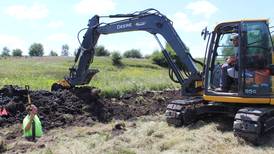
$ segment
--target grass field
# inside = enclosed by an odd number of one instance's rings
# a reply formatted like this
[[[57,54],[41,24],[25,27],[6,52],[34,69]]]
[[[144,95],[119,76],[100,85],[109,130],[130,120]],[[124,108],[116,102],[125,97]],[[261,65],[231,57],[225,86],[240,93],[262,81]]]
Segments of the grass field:
[[[90,84],[90,85],[101,89],[103,95],[108,96],[117,96],[129,92],[133,92],[147,90],[159,90],[169,88],[176,88],[180,86],[172,82],[169,78],[168,74],[168,70],[153,64],[150,60],[144,59],[123,59],[122,61],[124,65],[123,67],[119,67],[113,66],[110,58],[104,57],[95,57],[94,61],[91,67],[99,69],[100,72],[94,77]],[[0,86],[9,84],[22,86],[26,85],[30,85],[31,89],[39,89],[50,90],[51,84],[65,77],[68,73],[68,68],[73,65],[74,58],[56,57],[25,57],[27,58],[21,57],[23,58],[2,58],[0,65]]]

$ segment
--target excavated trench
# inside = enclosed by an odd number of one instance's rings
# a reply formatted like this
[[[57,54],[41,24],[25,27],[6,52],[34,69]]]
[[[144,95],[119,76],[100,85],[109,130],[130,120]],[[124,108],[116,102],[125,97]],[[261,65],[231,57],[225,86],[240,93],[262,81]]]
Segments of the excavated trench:
[[[53,92],[42,90],[30,91],[30,94],[32,103],[38,107],[40,120],[42,120],[43,128],[47,130],[56,127],[64,127],[68,125],[87,125],[92,123],[95,121],[104,122],[108,122],[114,119],[126,120],[132,118],[144,115],[151,115],[164,112],[168,101],[175,99],[180,97],[179,91],[171,90],[159,92],[149,91],[141,93],[134,93],[126,94],[119,98],[105,98],[101,97],[97,94],[98,89],[87,87],[78,87],[73,89]],[[26,115],[27,96],[27,92],[24,88],[16,86],[8,85],[0,89],[0,110],[6,109],[9,114],[0,116],[0,127],[7,126],[16,123],[20,123]]]

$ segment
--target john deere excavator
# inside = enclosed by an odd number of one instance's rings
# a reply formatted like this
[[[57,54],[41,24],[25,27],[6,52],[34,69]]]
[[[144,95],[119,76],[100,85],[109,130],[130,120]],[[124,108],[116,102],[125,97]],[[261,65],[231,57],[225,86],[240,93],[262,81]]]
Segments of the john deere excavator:
[[[155,9],[147,9],[145,10],[136,12],[129,14],[120,14],[105,16],[100,16],[96,15],[90,19],[88,25],[83,40],[75,58],[75,63],[70,70],[69,76],[62,80],[52,85],[52,90],[63,88],[71,88],[78,85],[88,84],[92,78],[99,70],[93,69],[89,69],[94,57],[95,47],[100,35],[124,32],[137,31],[145,31],[153,35],[159,44],[170,68],[169,73],[170,78],[181,85],[181,89],[182,99],[170,102],[167,106],[166,115],[167,123],[177,126],[190,124],[202,116],[212,114],[223,114],[235,117],[233,127],[235,135],[255,143],[259,140],[262,135],[271,130],[274,126],[274,95],[273,83],[274,65],[273,46],[268,25],[268,20],[264,19],[256,20],[243,20],[219,23],[211,33],[205,28],[202,33],[205,40],[207,37],[207,44],[203,63],[196,60],[187,52],[187,48],[180,38],[172,25],[172,21]],[[220,85],[220,80],[225,73],[222,70],[222,65],[229,56],[237,57],[234,72],[235,78],[231,77],[230,89],[227,91],[219,91]],[[161,35],[173,49],[184,66],[183,68],[179,68],[169,54],[164,48],[157,35]],[[112,18],[121,18],[121,20],[109,23],[102,23],[98,20],[105,17]],[[230,40],[237,34],[239,42],[237,49],[234,48]],[[202,70],[197,69],[196,64],[204,66]]]

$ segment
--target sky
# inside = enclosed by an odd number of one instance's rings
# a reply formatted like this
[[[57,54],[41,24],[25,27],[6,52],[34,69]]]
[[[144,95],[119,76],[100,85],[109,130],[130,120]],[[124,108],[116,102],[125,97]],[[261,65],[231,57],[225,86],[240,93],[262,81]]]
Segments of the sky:
[[[221,22],[233,20],[260,18],[266,18],[270,20],[270,25],[274,25],[274,8],[273,10],[274,1],[270,0],[205,0],[120,0],[35,0],[14,0],[10,1],[4,0],[0,0],[0,17],[1,21],[0,36],[0,52],[3,47],[7,47],[11,50],[18,48],[22,50],[24,55],[28,55],[28,50],[31,44],[36,43],[41,43],[44,47],[45,56],[52,50],[60,54],[62,45],[69,44],[71,56],[79,46],[77,38],[77,34],[80,29],[87,28],[88,20],[95,15],[106,15],[127,13],[131,13],[149,8],[154,8],[158,10],[163,14],[173,21],[173,25],[182,40],[190,49],[190,53],[195,57],[204,57],[206,43],[200,35],[203,28],[207,27],[212,31],[216,25]],[[127,50],[134,49],[140,50],[143,55],[148,55],[157,50],[161,50],[155,39],[152,35],[146,32],[139,32],[131,32],[105,35],[101,35],[97,45],[102,45],[110,51],[118,51],[122,53]],[[101,22],[113,22],[113,20],[106,19],[102,19]],[[80,33],[81,40],[84,33]],[[165,40],[161,39],[162,43],[165,44]]]

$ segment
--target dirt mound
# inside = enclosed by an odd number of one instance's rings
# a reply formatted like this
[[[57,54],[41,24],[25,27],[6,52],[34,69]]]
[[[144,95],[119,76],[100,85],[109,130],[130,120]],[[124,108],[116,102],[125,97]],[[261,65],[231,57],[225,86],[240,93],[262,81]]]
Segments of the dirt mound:
[[[140,116],[153,114],[165,111],[166,103],[171,99],[179,97],[179,91],[151,92],[151,91],[138,94],[127,94],[120,98],[116,98],[108,99],[99,97],[97,93],[98,89],[87,87],[74,88],[74,89],[52,92],[42,90],[34,91],[30,91],[32,103],[38,107],[39,111],[39,116],[45,129],[49,129],[57,127],[76,124],[78,125],[89,124],[94,121],[107,122],[113,119],[127,119]],[[24,88],[9,85],[11,86],[4,86],[0,91],[0,108],[2,107],[7,110],[9,114],[5,116],[0,116],[0,127],[15,123],[22,122],[24,116],[26,116],[27,92]]]

